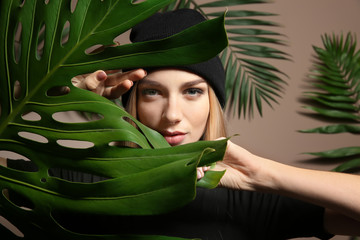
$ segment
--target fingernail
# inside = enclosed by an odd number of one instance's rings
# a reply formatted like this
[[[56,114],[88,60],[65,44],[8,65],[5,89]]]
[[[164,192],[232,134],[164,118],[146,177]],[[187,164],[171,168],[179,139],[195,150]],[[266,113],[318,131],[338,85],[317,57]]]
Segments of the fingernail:
[[[96,76],[98,81],[100,81],[105,80],[107,76],[105,72],[101,71],[96,75],[98,76]]]

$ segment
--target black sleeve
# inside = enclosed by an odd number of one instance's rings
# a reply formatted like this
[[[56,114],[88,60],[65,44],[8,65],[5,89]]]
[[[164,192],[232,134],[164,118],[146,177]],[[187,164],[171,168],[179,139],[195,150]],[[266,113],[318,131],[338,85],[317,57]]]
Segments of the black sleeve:
[[[276,195],[242,191],[237,191],[221,188],[210,190],[198,188],[195,200],[186,206],[169,214],[154,216],[118,216],[114,217],[102,216],[69,215],[69,217],[59,216],[63,219],[71,219],[72,221],[63,221],[64,226],[70,230],[82,233],[103,234],[116,234],[120,233],[129,234],[163,235],[186,238],[198,238],[205,240],[277,240],[301,237],[317,237],[321,239],[328,239],[332,237],[323,230],[323,208],[292,199]]]
[[[18,170],[29,172],[34,172],[38,171],[38,169],[36,165],[33,162],[29,161],[21,160],[17,160],[7,159],[7,167]]]
[[[204,240],[261,240],[276,240],[303,237],[316,237],[320,239],[330,239],[332,235],[327,234],[323,228],[324,208],[303,202],[298,200],[277,195],[218,188],[212,190],[197,188],[196,199],[186,206],[169,214],[154,216],[106,216],[78,214],[64,212],[55,214],[58,221],[66,228],[79,233],[114,234],[124,233],[135,234],[151,234],[173,236],[187,238],[200,238]],[[80,181],[91,182],[99,179],[86,174],[67,171],[53,172],[58,177]],[[33,169],[27,161],[7,161],[12,167],[20,170]]]
[[[323,226],[324,208],[310,204],[294,199],[272,194],[233,190],[221,188],[211,190],[203,189],[198,189],[197,196],[194,202],[180,211],[184,218],[188,214],[187,219],[191,218],[195,218],[194,224],[198,227],[198,223],[206,231],[213,231],[213,234],[219,236],[216,238],[204,238],[207,239],[276,239],[287,239],[299,237],[316,237],[320,239],[329,239],[333,236],[326,233]]]
[[[329,239],[334,236],[326,233],[323,226],[324,214],[324,208],[298,200],[274,194],[267,194],[254,192],[238,191],[234,191],[230,194],[235,196],[232,204],[237,208],[235,212],[240,223],[251,231],[253,236],[257,237],[253,239],[288,239],[302,237],[316,237],[320,239]]]

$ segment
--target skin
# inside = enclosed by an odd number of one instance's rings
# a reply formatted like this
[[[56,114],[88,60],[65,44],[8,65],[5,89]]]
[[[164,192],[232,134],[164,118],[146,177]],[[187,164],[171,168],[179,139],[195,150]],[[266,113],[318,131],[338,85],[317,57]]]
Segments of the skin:
[[[325,207],[324,224],[325,230],[334,235],[360,236],[360,176],[357,175],[304,169],[282,164],[272,160],[256,155],[229,141],[223,161],[216,163],[216,170],[227,170],[220,183],[221,186],[234,189],[275,193],[288,196]],[[188,128],[181,127],[191,125],[189,120],[184,121],[183,117],[187,115],[183,111],[188,112],[192,109],[181,109],[185,106],[189,108],[196,105],[187,105],[189,94],[183,91],[180,79],[175,88],[167,81],[161,82],[166,91],[154,91],[148,92],[138,99],[144,104],[149,104],[149,107],[154,108],[153,104],[159,102],[159,109],[152,109],[159,114],[150,120],[145,118],[145,109],[138,109],[138,115],[142,115],[143,121],[148,121],[149,125],[160,132],[164,129],[173,129],[187,132]],[[147,74],[144,70],[140,69],[125,73],[117,73],[109,75],[103,71],[98,71],[89,75],[73,80],[74,85],[92,91],[109,98],[119,96],[125,92],[132,86],[133,82],[143,79]],[[191,138],[187,136],[177,144],[182,144],[200,140],[199,134],[191,131]],[[154,76],[149,73],[150,77],[144,79],[155,80]],[[6,165],[5,161],[0,158],[0,164]],[[202,178],[204,169],[198,169],[203,173],[198,176]],[[146,80],[144,84],[146,90]]]
[[[171,146],[173,146],[199,141],[204,132],[209,114],[209,107],[208,85],[205,80],[195,74],[189,72],[172,69],[166,69],[152,72],[139,82],[137,96],[137,107],[138,119],[147,126],[161,133]]]

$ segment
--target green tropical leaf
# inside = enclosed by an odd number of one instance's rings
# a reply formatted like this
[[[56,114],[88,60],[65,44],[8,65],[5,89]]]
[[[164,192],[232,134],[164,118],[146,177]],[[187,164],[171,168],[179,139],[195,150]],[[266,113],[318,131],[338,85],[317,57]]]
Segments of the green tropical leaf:
[[[355,158],[357,159],[353,159],[342,164],[332,170],[333,171],[339,172],[343,172],[358,168],[360,167],[360,158]]]
[[[321,108],[308,106],[304,106],[305,110],[306,109],[312,110],[324,116],[334,118],[350,120],[354,120],[355,121],[360,119],[360,116],[347,112],[343,111],[328,109]]]
[[[29,171],[0,166],[0,186],[3,193],[0,197],[0,214],[17,227],[25,235],[20,239],[178,239],[154,236],[104,236],[82,235],[68,231],[53,220],[52,211],[68,211],[82,213],[114,215],[145,215],[163,213],[177,208],[191,201],[196,193],[196,166],[209,165],[222,159],[226,146],[226,140],[211,142],[200,142],[177,147],[170,147],[161,135],[143,125],[111,101],[91,92],[74,87],[71,83],[71,77],[101,69],[127,69],[142,66],[157,66],[195,63],[209,59],[219,53],[227,44],[227,37],[224,28],[224,16],[207,21],[164,40],[112,46],[115,38],[168,4],[172,0],[149,0],[134,4],[129,0],[83,0],[75,2],[70,0],[39,1],[31,0],[24,1],[4,0],[0,2],[0,50],[0,154],[16,154],[17,158],[28,160],[36,167],[37,171]],[[78,183],[50,175],[50,169],[68,170],[103,177],[103,181],[91,183]],[[70,113],[94,115],[98,117],[79,122],[64,121],[58,115]],[[6,195],[6,191],[23,197],[29,205],[23,208]],[[220,174],[209,172],[204,179],[213,187],[219,182]],[[139,148],[120,147],[113,143],[131,142],[137,144]],[[2,235],[9,239],[19,238],[1,226]],[[89,49],[99,45],[104,47],[102,51],[90,54]],[[63,37],[67,31],[69,37]]]
[[[351,133],[360,134],[360,126],[349,125],[343,124],[338,124],[334,125],[326,126],[310,129],[306,130],[300,130],[300,132],[307,133],[322,133],[327,134],[346,133],[346,132]]]
[[[356,103],[356,99],[355,99],[351,96],[333,95],[329,95],[325,93],[317,92],[304,92],[305,96],[307,97],[318,96],[318,98],[328,100],[329,102],[333,102],[335,103],[339,102],[352,103],[352,104]]]
[[[318,102],[325,106],[331,107],[335,109],[347,110],[356,112],[359,108],[350,103],[346,102],[339,102],[329,101],[322,98],[309,96],[309,98]],[[354,102],[353,100],[352,103]]]
[[[326,158],[336,158],[343,157],[354,156],[360,154],[360,147],[343,147],[345,148],[340,148],[326,151],[318,152],[309,152],[305,154],[308,154]]]
[[[326,34],[322,36],[323,46],[322,48],[315,46],[313,48],[316,54],[316,59],[309,77],[314,81],[313,86],[320,91],[305,92],[306,98],[310,99],[311,105],[304,108],[314,111],[316,116],[322,116],[333,124],[316,128],[299,131],[305,133],[315,133],[330,134],[345,133],[360,134],[360,128],[358,125],[360,118],[359,98],[360,92],[360,79],[359,75],[360,69],[360,52],[356,47],[356,38],[349,32],[345,38],[343,34],[337,36],[334,33],[330,36]],[[344,148],[314,153],[307,153],[322,158],[344,158],[345,162],[333,170],[337,171],[344,171],[359,167],[359,160],[357,156],[360,154],[360,147],[344,147]],[[353,124],[348,124],[350,120]]]

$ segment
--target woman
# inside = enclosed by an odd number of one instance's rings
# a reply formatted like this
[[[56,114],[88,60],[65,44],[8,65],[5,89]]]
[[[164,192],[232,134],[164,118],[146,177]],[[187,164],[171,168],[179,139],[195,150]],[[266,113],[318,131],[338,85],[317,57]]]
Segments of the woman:
[[[250,208],[259,208],[257,219],[249,216],[248,221],[261,222],[269,227],[268,233],[259,235],[258,239],[277,239],[308,235],[304,226],[308,224],[311,229],[321,238],[330,237],[325,233],[347,235],[360,235],[360,190],[359,186],[360,176],[346,174],[325,172],[301,169],[285,165],[255,155],[229,141],[224,161],[217,163],[217,169],[227,169],[225,175],[220,182],[221,186],[232,189],[252,191],[243,193],[238,191],[219,189],[213,190],[212,196],[221,202],[222,194],[245,199],[252,198],[254,202],[259,201],[255,206],[251,204],[245,205]],[[102,71],[96,72],[82,79],[77,79],[75,85],[84,88],[101,93],[106,97],[117,97],[124,94],[136,82],[135,87],[131,92],[129,100],[127,95],[122,99],[128,111],[146,125],[160,132],[172,146],[197,141],[201,139],[212,140],[225,136],[223,116],[221,106],[224,106],[224,84],[223,69],[220,69],[216,58],[204,63],[174,68],[152,69],[140,69],[122,74],[110,75],[108,79],[106,73]],[[166,37],[182,30],[179,22],[190,22],[191,26],[199,21],[197,12],[189,10],[181,10],[176,12],[156,15],[135,27],[131,34],[132,41],[136,42],[162,38]],[[270,207],[279,214],[268,214],[274,218],[268,222],[260,217],[264,212],[268,212]],[[313,216],[301,216],[301,210],[305,214],[318,211],[320,216],[321,223],[312,220]],[[270,230],[279,228],[274,222],[276,217],[279,224],[285,224],[282,228],[283,235]],[[307,205],[287,197],[298,199],[315,205]],[[207,169],[198,169],[198,177],[202,176]],[[294,218],[300,217],[301,221],[297,222],[285,215],[290,215]],[[277,200],[280,204],[264,203],[265,199],[270,202]],[[254,232],[263,230],[247,225],[249,229],[253,228]],[[210,193],[200,192],[200,199]],[[292,209],[290,213],[282,212],[288,207]],[[251,193],[253,191],[263,192],[267,194]],[[286,197],[274,196],[270,194],[279,194]],[[239,236],[247,235],[244,230]],[[227,229],[233,235],[237,232]],[[248,239],[256,239],[255,234]],[[293,224],[300,224],[294,228]],[[285,220],[279,220],[283,216]]]
[[[101,221],[95,221],[93,227],[84,223],[84,228],[78,227],[78,231],[87,232],[91,229],[101,228],[103,232],[155,234],[192,238],[197,237],[204,239],[284,239],[315,236],[322,239],[328,239],[337,234],[348,235],[360,235],[360,199],[359,176],[302,169],[284,165],[255,155],[229,141],[224,160],[216,165],[217,170],[227,169],[220,183],[221,187],[212,190],[198,189],[196,199],[185,207],[169,214],[158,216],[115,218],[105,224]],[[78,77],[73,80],[75,86],[93,91],[108,98],[115,98],[123,95],[123,101],[128,111],[149,127],[159,131],[172,146],[193,142],[204,139],[213,140],[225,136],[222,108],[224,104],[224,73],[217,57],[204,63],[185,66],[154,69],[140,69],[108,75],[103,71],[98,71],[87,76]],[[167,37],[204,19],[200,14],[191,10],[181,10],[175,12],[155,15],[133,29],[131,38],[134,42],[161,38],[165,35],[152,34],[152,32],[165,33]],[[200,168],[197,177],[202,177],[207,168]],[[80,222],[87,218],[81,218],[73,221]],[[166,23],[171,28],[165,28]],[[149,39],[148,36],[156,36]]]

